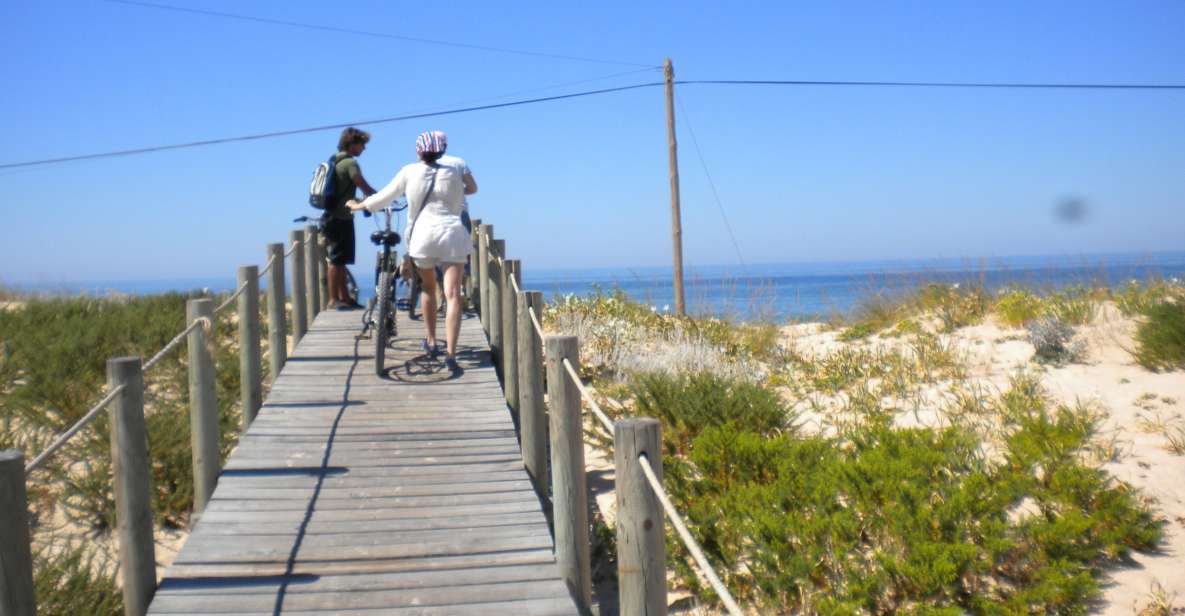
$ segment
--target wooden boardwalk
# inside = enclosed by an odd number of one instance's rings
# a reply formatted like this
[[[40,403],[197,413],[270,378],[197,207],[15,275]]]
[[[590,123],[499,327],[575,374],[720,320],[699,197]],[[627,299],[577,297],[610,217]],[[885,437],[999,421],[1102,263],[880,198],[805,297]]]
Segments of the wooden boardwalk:
[[[257,418],[227,462],[208,507],[156,591],[150,614],[212,613],[273,614],[288,612],[419,614],[569,614],[578,613],[556,566],[547,521],[523,466],[513,424],[478,320],[468,315],[462,326],[459,357],[464,372],[454,377],[418,349],[424,326],[400,313],[400,335],[387,357],[388,379],[374,376],[372,340],[357,341],[361,312],[323,312],[287,362]]]

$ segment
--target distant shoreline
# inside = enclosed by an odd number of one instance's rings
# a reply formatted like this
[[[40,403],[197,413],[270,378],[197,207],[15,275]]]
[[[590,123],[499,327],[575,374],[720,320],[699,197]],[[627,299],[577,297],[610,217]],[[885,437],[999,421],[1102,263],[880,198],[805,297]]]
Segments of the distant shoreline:
[[[1130,279],[1185,278],[1185,251],[1177,252],[908,259],[736,265],[691,265],[685,269],[686,296],[691,312],[743,319],[823,317],[851,311],[864,297],[908,291],[929,282],[982,284],[992,290],[1011,285],[1053,290],[1071,285],[1118,286]],[[621,291],[631,298],[654,306],[656,310],[671,309],[673,302],[669,267],[632,267],[532,269],[524,265],[524,286],[542,290],[546,296]],[[237,286],[233,274],[225,276],[175,279],[108,280],[42,283],[0,281],[0,289],[25,294],[115,296],[197,291],[229,293]],[[363,299],[373,295],[370,274],[354,266]]]

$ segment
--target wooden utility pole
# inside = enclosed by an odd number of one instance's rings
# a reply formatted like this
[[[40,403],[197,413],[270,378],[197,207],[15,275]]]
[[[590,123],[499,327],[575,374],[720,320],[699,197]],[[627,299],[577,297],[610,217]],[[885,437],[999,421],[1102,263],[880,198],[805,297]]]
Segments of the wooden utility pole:
[[[672,61],[668,57],[664,64],[669,160],[669,167],[671,202],[673,254],[673,269],[675,304],[676,313],[681,316],[686,314],[684,297],[682,255],[680,199],[676,136],[675,131],[674,92],[673,86],[674,72]]]

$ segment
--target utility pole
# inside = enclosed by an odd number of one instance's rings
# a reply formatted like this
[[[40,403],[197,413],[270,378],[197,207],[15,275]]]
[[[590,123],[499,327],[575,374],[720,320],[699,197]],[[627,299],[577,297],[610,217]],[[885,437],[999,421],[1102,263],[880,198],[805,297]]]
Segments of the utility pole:
[[[673,258],[673,271],[676,314],[682,316],[686,314],[684,297],[682,255],[680,198],[674,104],[674,71],[672,62],[668,57],[664,63],[669,160],[672,226]]]

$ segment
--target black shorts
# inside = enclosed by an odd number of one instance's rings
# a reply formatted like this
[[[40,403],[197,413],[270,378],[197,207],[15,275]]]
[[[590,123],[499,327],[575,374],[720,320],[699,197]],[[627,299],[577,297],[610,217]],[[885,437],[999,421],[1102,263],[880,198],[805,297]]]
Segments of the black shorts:
[[[355,232],[353,220],[330,218],[324,221],[324,228],[323,232],[327,242],[327,257],[332,265],[347,265],[355,263]]]

